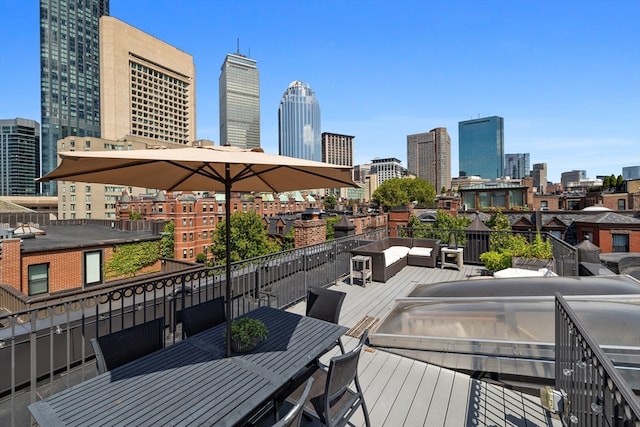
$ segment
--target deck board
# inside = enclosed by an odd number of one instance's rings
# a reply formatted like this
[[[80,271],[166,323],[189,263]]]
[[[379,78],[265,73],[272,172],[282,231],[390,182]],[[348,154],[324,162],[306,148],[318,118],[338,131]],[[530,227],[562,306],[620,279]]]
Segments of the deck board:
[[[561,426],[559,420],[549,417],[540,406],[538,398],[475,379],[467,375],[375,348],[369,348],[362,352],[359,367],[359,376],[373,427],[458,426],[490,426],[521,427]],[[347,293],[341,310],[340,324],[351,328],[366,316],[382,319],[392,308],[396,299],[407,295],[415,285],[467,279],[481,274],[481,267],[465,265],[460,271],[454,268],[431,268],[408,266],[385,283],[374,282],[363,286],[349,284],[348,277],[338,281],[330,288]],[[359,411],[350,419],[353,426],[364,426],[363,412]],[[344,336],[343,342],[347,350],[357,345],[358,340],[352,337]],[[288,309],[304,315],[305,307],[303,302]],[[336,349],[325,358],[336,354]]]

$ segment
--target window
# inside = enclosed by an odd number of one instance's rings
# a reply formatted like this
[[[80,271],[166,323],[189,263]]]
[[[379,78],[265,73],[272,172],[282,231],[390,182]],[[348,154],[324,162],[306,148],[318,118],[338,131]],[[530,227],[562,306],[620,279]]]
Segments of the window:
[[[28,289],[29,295],[36,295],[46,293],[48,292],[49,264],[44,262],[44,264],[28,265]]]
[[[617,204],[618,207],[616,208],[619,210],[626,210],[626,203],[625,199],[618,199]]]
[[[183,242],[187,242],[187,233],[183,233],[182,236],[182,240]]]
[[[612,234],[612,242],[613,246],[612,248],[613,252],[629,252],[629,234]]]
[[[589,231],[584,231],[582,236],[583,240],[588,240],[592,242],[593,242],[593,233]]]
[[[183,259],[186,259],[187,257],[187,249],[183,249]]]
[[[101,284],[103,279],[102,278],[102,251],[94,251],[90,252],[84,252],[84,284],[87,286]]]

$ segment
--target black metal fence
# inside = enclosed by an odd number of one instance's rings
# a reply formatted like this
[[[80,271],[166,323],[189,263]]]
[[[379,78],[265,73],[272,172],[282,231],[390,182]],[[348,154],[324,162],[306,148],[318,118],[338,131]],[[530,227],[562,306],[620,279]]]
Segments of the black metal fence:
[[[556,292],[556,314],[555,323],[556,327],[555,358],[555,387],[565,395],[561,416],[564,426],[616,426],[635,427],[640,425],[640,402],[628,384],[615,367],[611,360],[589,334],[564,297]]]
[[[21,310],[0,316],[0,417],[3,425],[26,425],[29,421],[26,405],[36,400],[36,392],[41,395],[44,388],[50,391],[60,387],[69,387],[94,375],[93,354],[89,339],[159,317],[165,317],[168,346],[180,338],[181,312],[183,308],[226,294],[224,267],[193,267],[189,270],[145,277],[136,283],[127,283],[122,286],[90,290],[80,295],[63,296],[33,308]],[[232,318],[262,305],[283,308],[304,298],[309,287],[330,285],[350,271],[351,248],[388,236],[388,230],[382,229],[325,243],[234,263],[231,270],[232,286]],[[470,254],[479,262],[472,246],[465,246]],[[467,234],[465,245],[471,245],[474,237]],[[2,412],[8,406],[9,412]]]
[[[116,287],[98,289],[58,298],[54,301],[0,316],[0,400],[2,425],[28,425],[30,420],[25,405],[36,400],[36,393],[41,394],[43,389],[68,387],[95,375],[90,339],[105,334],[161,317],[165,318],[168,346],[180,338],[181,309],[220,296],[225,296],[226,288],[224,267],[195,268],[150,276],[135,282]],[[359,245],[387,236],[387,229],[346,237],[321,244],[242,261],[232,265],[232,313],[234,317],[264,305],[282,308],[302,300],[311,286],[328,286],[349,273],[351,250]]]

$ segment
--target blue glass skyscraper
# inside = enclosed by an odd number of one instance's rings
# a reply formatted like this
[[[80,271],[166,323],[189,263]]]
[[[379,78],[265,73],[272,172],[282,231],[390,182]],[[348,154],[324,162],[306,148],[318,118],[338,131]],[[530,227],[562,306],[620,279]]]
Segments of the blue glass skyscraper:
[[[322,161],[321,129],[320,120],[320,107],[315,94],[308,84],[300,81],[293,81],[283,95],[278,112],[279,140],[279,154],[299,158],[318,161]]]
[[[502,176],[504,169],[504,118],[497,116],[482,118],[459,122],[459,176],[478,176],[488,179],[496,179]]]

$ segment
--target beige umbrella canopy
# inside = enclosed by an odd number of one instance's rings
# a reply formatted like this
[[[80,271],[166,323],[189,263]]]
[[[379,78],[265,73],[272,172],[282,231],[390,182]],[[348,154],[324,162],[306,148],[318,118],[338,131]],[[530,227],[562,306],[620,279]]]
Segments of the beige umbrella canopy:
[[[355,186],[351,178],[351,168],[307,160],[264,153],[261,149],[242,149],[235,147],[193,147],[174,149],[155,149],[116,151],[59,152],[62,162],[56,169],[38,180],[41,182],[55,180],[78,181],[96,183],[116,184],[172,191],[203,191],[210,190],[223,191],[227,183],[231,182],[233,192],[281,192],[299,189],[330,188],[345,186]]]
[[[329,188],[356,186],[351,177],[351,168],[307,160],[263,153],[262,149],[243,149],[235,147],[214,146],[210,147],[192,147],[173,149],[154,149],[119,151],[59,152],[61,162],[57,168],[38,180],[42,182],[56,180],[123,185],[171,191],[224,191],[228,202],[231,192],[280,192],[300,189]],[[230,235],[227,227],[226,240],[226,262],[227,355],[231,354],[230,336],[231,306]],[[230,203],[226,203],[226,225],[230,223]]]

